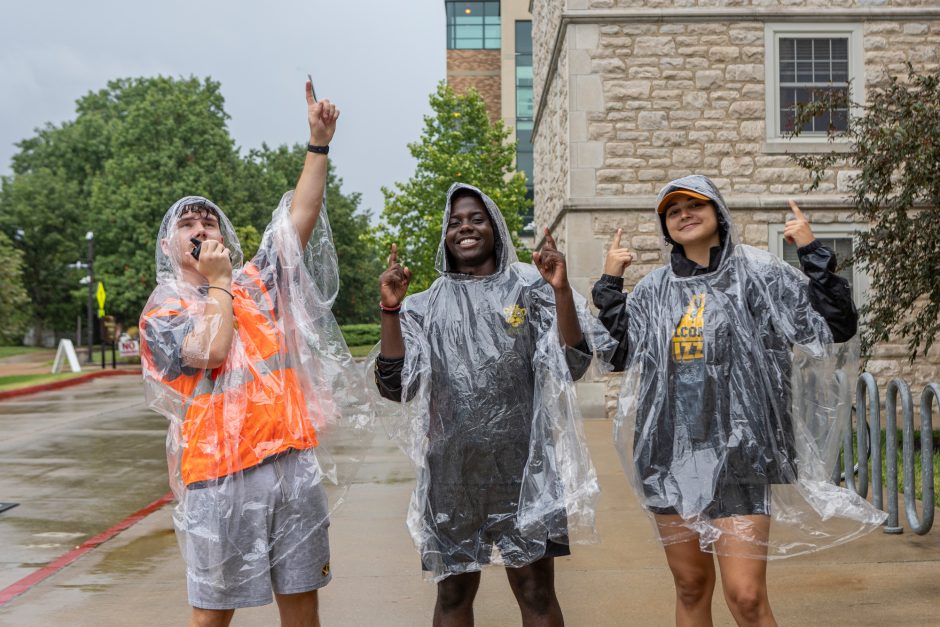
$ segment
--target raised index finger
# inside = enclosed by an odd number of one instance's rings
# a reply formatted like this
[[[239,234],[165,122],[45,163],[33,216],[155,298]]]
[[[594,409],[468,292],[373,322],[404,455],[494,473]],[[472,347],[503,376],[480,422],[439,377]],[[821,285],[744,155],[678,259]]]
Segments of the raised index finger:
[[[618,228],[614,236],[610,249],[613,250],[621,248],[622,228]]]
[[[800,220],[806,220],[806,218],[800,209],[797,204],[793,199],[789,199],[789,205],[794,215],[795,219]]]
[[[545,227],[544,231],[546,240],[543,249],[548,250],[557,250],[556,243],[547,227]]]
[[[316,102],[316,98],[313,94],[313,90],[312,79],[310,79],[308,74],[308,79],[305,85],[305,90],[306,98],[308,105],[312,105]]]
[[[388,257],[388,267],[390,268],[394,266],[398,263],[397,260],[397,244],[393,243],[391,246],[391,251]]]

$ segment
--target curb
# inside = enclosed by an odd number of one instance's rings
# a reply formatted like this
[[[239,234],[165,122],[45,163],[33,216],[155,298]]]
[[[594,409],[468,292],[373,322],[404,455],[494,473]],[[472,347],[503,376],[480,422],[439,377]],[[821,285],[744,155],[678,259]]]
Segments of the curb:
[[[172,491],[168,493],[139,510],[105,531],[87,540],[77,547],[45,566],[5,588],[0,590],[0,607],[50,577],[54,575],[81,557],[135,524],[172,501],[174,497]]]
[[[142,371],[136,370],[120,369],[122,370],[104,370],[99,372],[95,372],[68,379],[14,389],[0,392],[0,400],[12,398],[45,391],[56,390],[84,383],[98,378],[121,375],[139,375]]]

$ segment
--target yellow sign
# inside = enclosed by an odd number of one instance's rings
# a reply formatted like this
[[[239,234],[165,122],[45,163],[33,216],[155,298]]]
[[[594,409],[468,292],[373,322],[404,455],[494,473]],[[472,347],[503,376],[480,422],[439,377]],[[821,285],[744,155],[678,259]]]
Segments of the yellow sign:
[[[98,286],[96,294],[96,298],[99,306],[98,315],[99,319],[105,315],[104,305],[106,300],[106,292],[104,286],[102,282],[98,282]]]

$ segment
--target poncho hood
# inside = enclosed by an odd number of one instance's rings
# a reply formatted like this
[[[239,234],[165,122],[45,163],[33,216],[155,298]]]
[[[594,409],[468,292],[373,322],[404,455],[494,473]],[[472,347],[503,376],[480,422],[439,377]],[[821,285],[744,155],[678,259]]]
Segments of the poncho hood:
[[[452,261],[447,250],[446,242],[447,226],[451,216],[453,199],[456,193],[462,190],[466,190],[475,194],[481,199],[490,218],[495,237],[494,252],[497,258],[497,275],[506,272],[512,264],[518,261],[506,221],[496,203],[486,194],[476,187],[465,183],[454,182],[449,189],[443,216],[440,241],[435,260],[435,268],[442,274],[450,274],[454,273]]]
[[[669,181],[659,192],[655,205],[657,208],[666,195],[679,190],[689,190],[708,197],[712,202],[716,209],[721,250],[721,260],[718,265],[722,266],[729,256],[734,247],[738,242],[727,204],[716,186],[708,177],[701,175],[690,175]],[[683,247],[673,241],[668,232],[665,221],[665,213],[656,215],[663,236],[666,243],[672,245],[674,250],[684,255]]]

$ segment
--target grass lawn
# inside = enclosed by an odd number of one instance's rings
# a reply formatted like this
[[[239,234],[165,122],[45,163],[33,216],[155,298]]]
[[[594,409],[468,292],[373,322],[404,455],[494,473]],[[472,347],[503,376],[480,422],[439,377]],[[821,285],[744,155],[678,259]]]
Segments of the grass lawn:
[[[369,345],[352,346],[348,347],[353,358],[363,358],[367,356],[374,346],[374,344],[367,344]]]
[[[28,374],[18,375],[0,376],[0,391],[32,386],[81,376],[84,373],[70,373],[48,374]]]
[[[0,346],[0,359],[24,354],[50,350],[51,349],[33,347],[17,346]]]
[[[919,431],[916,431],[914,439],[915,445],[914,462],[915,495],[918,500],[922,499],[923,491],[923,485],[921,469],[922,455],[919,445]],[[903,433],[899,428],[897,438],[897,463],[898,494],[903,506],[903,480],[902,449]],[[940,448],[935,446],[933,453],[933,479],[935,496],[940,496]],[[887,461],[885,456],[886,450],[885,431],[883,428],[881,436],[882,482],[887,486]],[[940,438],[940,430],[934,430],[933,435],[934,443]],[[857,441],[853,433],[853,449],[857,457]],[[940,502],[935,501],[935,506],[940,506]]]

